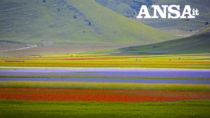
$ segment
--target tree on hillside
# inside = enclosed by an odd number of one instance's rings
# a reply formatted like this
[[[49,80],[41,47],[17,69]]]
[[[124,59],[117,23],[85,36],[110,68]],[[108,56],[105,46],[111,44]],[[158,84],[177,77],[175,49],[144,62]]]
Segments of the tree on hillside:
[[[88,25],[91,26],[91,22],[89,22]]]

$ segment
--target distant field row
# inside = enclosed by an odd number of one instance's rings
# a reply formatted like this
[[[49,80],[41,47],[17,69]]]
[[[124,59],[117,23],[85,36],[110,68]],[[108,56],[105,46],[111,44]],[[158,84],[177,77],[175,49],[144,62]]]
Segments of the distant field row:
[[[110,67],[131,68],[167,68],[188,69],[210,69],[210,60],[209,62],[210,56],[208,55],[152,55],[130,56],[108,56],[101,55],[103,56],[97,55],[88,56],[86,55],[74,55],[70,56],[66,55],[51,55],[53,56],[45,55],[47,56],[37,57],[32,56],[19,58],[15,57],[1,57],[0,60],[0,66],[17,67],[94,67],[92,68],[99,67]]]
[[[132,80],[132,79],[147,80],[191,80],[206,81],[210,81],[210,79],[198,79],[182,78],[130,78],[120,77],[122,78],[118,77],[119,78],[111,77],[66,77],[58,76],[60,77],[56,76],[0,76],[0,80],[2,78],[11,78],[9,79],[14,78],[18,78],[16,79],[21,78],[29,78],[27,79],[35,78],[39,79],[37,78],[47,78],[51,79],[49,78],[56,79],[62,79],[66,80],[65,79],[67,80],[72,78],[77,79],[125,79],[129,80],[127,79]]]
[[[0,99],[7,100],[14,100],[35,101],[54,101],[65,102],[69,101],[88,102],[175,102],[180,101],[199,100],[203,100],[210,99],[210,95],[209,92],[192,92],[164,91],[147,91],[137,90],[139,91],[133,90],[99,90],[77,89],[54,89],[32,88],[0,88]]]
[[[40,88],[59,89],[88,89],[107,90],[141,90],[160,91],[188,91],[206,92],[210,92],[210,86],[208,85],[192,85],[174,84],[144,84],[126,83],[97,83],[79,82],[40,82],[36,81],[32,82],[14,82],[8,81],[10,82],[2,82],[4,81],[0,82],[0,87],[3,88]]]

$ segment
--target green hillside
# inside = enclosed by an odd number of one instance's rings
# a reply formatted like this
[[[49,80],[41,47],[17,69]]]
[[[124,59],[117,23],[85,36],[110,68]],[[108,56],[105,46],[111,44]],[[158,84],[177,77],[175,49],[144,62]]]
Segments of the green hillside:
[[[195,34],[198,35],[210,33],[210,26],[208,27],[207,27],[199,32],[200,33]]]
[[[168,53],[182,54],[201,53],[210,53],[210,26],[193,36],[181,39],[168,41],[163,42],[159,43],[142,46],[137,46],[112,50],[103,51],[95,52],[93,53],[104,54],[128,54],[132,55],[139,54],[170,54]]]
[[[133,18],[137,16],[141,6],[144,5],[151,6],[153,2],[153,0],[94,0],[103,6],[106,7],[111,10],[124,16],[129,18]]]
[[[111,10],[115,11],[115,12],[123,15],[136,21],[150,26],[167,32],[181,36],[188,36],[198,32],[202,29],[206,27],[206,22],[210,22],[209,20],[210,18],[210,1],[208,0],[106,0],[106,2],[103,0],[96,0],[97,2]],[[136,17],[142,5],[147,5],[149,9],[150,7],[152,4],[159,5],[181,5],[181,11],[183,10],[185,5],[189,5],[193,8],[195,8],[199,9],[199,11],[200,15],[195,18],[197,19],[187,19],[189,20],[183,19],[178,19],[174,20],[170,19],[160,19],[162,18],[156,19],[136,19]],[[153,13],[153,9],[150,9],[150,11],[149,11],[152,16]]]
[[[174,36],[134,21],[112,11],[102,6],[93,0],[29,0],[1,0],[0,3],[0,40],[7,40],[16,41],[35,44],[41,45],[43,39],[51,39],[55,40],[55,45],[138,45],[148,44],[178,38]]]

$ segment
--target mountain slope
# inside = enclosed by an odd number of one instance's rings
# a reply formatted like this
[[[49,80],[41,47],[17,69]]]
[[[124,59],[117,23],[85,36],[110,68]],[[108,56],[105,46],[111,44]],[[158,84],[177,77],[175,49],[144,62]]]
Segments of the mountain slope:
[[[209,20],[210,18],[210,1],[208,0],[106,0],[106,2],[103,1],[105,0],[94,0],[96,1],[107,8],[125,16],[139,22],[150,26],[170,33],[182,36],[187,36],[192,35],[200,30],[201,30],[206,27],[206,22],[210,22]],[[159,5],[181,5],[181,13],[183,10],[185,5],[189,5],[193,8],[198,8],[200,12],[200,15],[195,18],[197,19],[187,19],[189,20],[183,19],[178,19],[174,20],[170,19],[160,19],[162,18],[156,19],[136,19],[136,17],[142,5],[147,5],[149,9],[152,4]],[[150,14],[153,14],[153,10],[151,9],[149,10]]]
[[[37,44],[41,45],[43,39],[51,39],[55,40],[55,45],[136,45],[140,45],[164,41],[173,39],[178,38],[174,36],[134,21],[105,8],[93,0],[29,0],[1,0],[0,3],[0,40],[9,40]]]
[[[94,0],[103,6],[106,7],[111,10],[124,16],[129,18],[133,18],[137,16],[140,9],[142,5],[144,5],[151,6],[153,2],[151,1],[153,0]]]
[[[109,53],[110,54],[160,54],[175,53],[180,54],[199,53],[210,53],[210,26],[193,36],[181,39],[168,41],[163,42],[144,46],[136,46],[132,47],[124,48],[113,50],[102,51],[96,52],[95,53],[105,54]]]
[[[206,27],[206,28],[202,30],[198,33],[196,35],[206,34],[210,33],[210,26],[208,27]]]

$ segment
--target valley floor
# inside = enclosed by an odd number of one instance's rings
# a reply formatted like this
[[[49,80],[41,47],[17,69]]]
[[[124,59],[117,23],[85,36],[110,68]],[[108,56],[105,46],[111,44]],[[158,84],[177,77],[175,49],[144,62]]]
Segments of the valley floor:
[[[55,55],[29,56],[18,57],[12,56],[0,56],[0,117],[41,117],[110,117],[185,117],[209,117],[210,103],[210,85],[209,87],[210,77],[209,73],[210,71],[210,54],[168,55],[97,55],[73,54],[71,55],[61,54]]]

